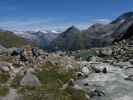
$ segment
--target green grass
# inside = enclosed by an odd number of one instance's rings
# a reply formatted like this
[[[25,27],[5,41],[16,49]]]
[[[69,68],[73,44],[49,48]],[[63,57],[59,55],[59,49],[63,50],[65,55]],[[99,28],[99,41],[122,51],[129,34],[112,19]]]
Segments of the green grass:
[[[30,87],[22,87],[18,90],[20,91],[18,92],[23,94],[23,99],[21,100],[86,100],[85,93],[85,92],[80,90],[76,90],[72,88],[68,88],[64,90],[59,89],[61,88],[56,88],[56,89],[52,87],[51,86],[51,91],[50,89],[46,89],[43,87],[38,88]]]
[[[37,74],[38,77],[41,82],[46,84],[47,83],[57,80],[59,80],[63,82],[63,83],[68,81],[68,80],[72,78],[72,73],[70,72],[63,72],[65,73],[61,72],[61,73],[54,71],[56,70],[52,70],[48,71],[44,70],[38,73]]]
[[[6,83],[10,77],[11,76],[7,73],[2,73],[1,71],[0,76],[0,83]]]
[[[54,67],[51,63],[47,63],[41,68],[44,70],[40,71],[39,71],[35,73],[37,77],[38,77],[42,84],[40,87],[22,87],[18,88],[18,93],[23,94],[23,100],[86,100],[85,93],[83,91],[77,90],[74,89],[70,87],[66,89],[65,90],[61,89],[64,84],[69,80],[72,78],[73,78],[73,74],[70,70],[70,72],[64,71],[60,71],[60,67],[59,66],[55,66],[54,64]]]
[[[9,88],[8,87],[0,86],[0,96],[6,96],[9,92]]]
[[[3,45],[3,46],[8,48],[13,47],[21,47],[21,46],[29,44],[26,40],[22,38],[17,36],[11,32],[0,32],[0,44]]]
[[[11,85],[13,88],[18,88],[20,86],[20,82],[23,77],[24,76],[22,76],[18,74],[17,76],[16,74],[16,76],[12,82]]]
[[[72,88],[68,88],[65,90],[68,94],[69,92],[70,97],[71,96],[70,100],[86,100],[85,93],[85,92],[81,90],[77,90]]]

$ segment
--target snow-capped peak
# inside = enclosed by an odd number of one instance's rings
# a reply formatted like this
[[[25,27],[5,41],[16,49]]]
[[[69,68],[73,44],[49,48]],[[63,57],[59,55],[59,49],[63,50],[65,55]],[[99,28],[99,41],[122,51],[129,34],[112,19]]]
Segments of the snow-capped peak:
[[[53,30],[50,32],[55,33],[61,33],[59,31]]]

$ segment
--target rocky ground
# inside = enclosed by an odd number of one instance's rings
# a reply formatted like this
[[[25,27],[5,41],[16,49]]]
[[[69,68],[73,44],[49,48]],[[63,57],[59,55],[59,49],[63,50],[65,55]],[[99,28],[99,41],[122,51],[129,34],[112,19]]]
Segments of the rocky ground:
[[[91,100],[132,100],[133,96],[132,90],[133,88],[132,82],[133,74],[132,76],[133,71],[132,58],[132,53],[133,47],[125,41],[121,41],[121,42],[116,44],[113,46],[104,48],[96,49],[95,50],[100,58],[96,58],[88,62],[82,62],[81,60],[81,65],[84,64],[85,64],[82,68],[83,72],[87,74],[87,77],[85,78],[80,79],[75,82],[75,84],[77,84],[81,87],[85,89],[87,91],[89,91],[89,94],[91,98]],[[85,69],[87,70],[84,70]]]
[[[124,40],[122,42],[116,43],[112,46],[103,48],[95,48],[88,50],[81,50],[73,52],[64,52],[48,53],[42,50],[38,49],[32,52],[32,47],[14,48],[7,49],[5,48],[0,50],[0,100],[132,100],[133,96],[133,58],[132,60],[133,53],[133,49],[132,44]]]

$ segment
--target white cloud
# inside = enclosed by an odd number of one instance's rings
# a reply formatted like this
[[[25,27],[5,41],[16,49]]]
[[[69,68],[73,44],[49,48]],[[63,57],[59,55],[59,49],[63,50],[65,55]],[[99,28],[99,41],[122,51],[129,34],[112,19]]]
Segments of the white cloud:
[[[109,19],[97,19],[93,20],[94,22],[92,23],[100,23],[107,24],[111,22],[111,20]]]

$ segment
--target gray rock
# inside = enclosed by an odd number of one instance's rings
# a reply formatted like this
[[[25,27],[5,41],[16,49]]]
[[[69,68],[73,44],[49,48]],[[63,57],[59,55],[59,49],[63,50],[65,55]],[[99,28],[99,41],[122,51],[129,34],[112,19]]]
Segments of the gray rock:
[[[129,63],[130,62],[133,66],[133,59],[130,59]]]
[[[133,76],[131,73],[130,76],[127,76],[127,75],[124,68],[122,68],[115,66],[108,66],[105,64],[108,67],[106,67],[109,71],[110,72],[106,74],[100,73],[91,73],[87,78],[83,79],[77,80],[75,84],[77,84],[83,88],[88,91],[88,90],[92,91],[92,94],[89,96],[93,96],[91,98],[91,100],[133,100],[130,98],[133,98],[133,91],[132,93],[133,88],[132,79],[133,81]],[[96,91],[93,90],[97,89],[104,92],[105,94],[104,96],[102,92],[102,94]],[[101,67],[101,69],[103,65],[104,67],[104,64],[99,65],[101,66],[97,66],[98,67],[102,66]],[[125,80],[125,77],[127,77],[127,80]],[[130,68],[129,70],[131,70]]]
[[[29,72],[27,72],[25,76],[23,78],[20,83],[20,85],[25,86],[36,86],[34,87],[39,86],[41,85],[41,84],[39,80],[36,76]]]
[[[133,81],[133,75],[129,75],[126,79],[125,77],[125,80],[132,81]]]
[[[10,70],[10,66],[9,65],[5,63],[1,63],[0,66],[0,70],[5,72],[9,72]]]
[[[113,51],[112,50],[111,48],[103,48],[103,50],[102,48],[100,52],[101,54],[102,55],[107,56],[111,56]]]
[[[87,74],[88,76],[91,71],[87,68],[89,67],[84,67],[82,69],[82,73],[86,76]]]
[[[0,46],[0,52],[2,50],[6,50],[6,48],[1,45]]]

